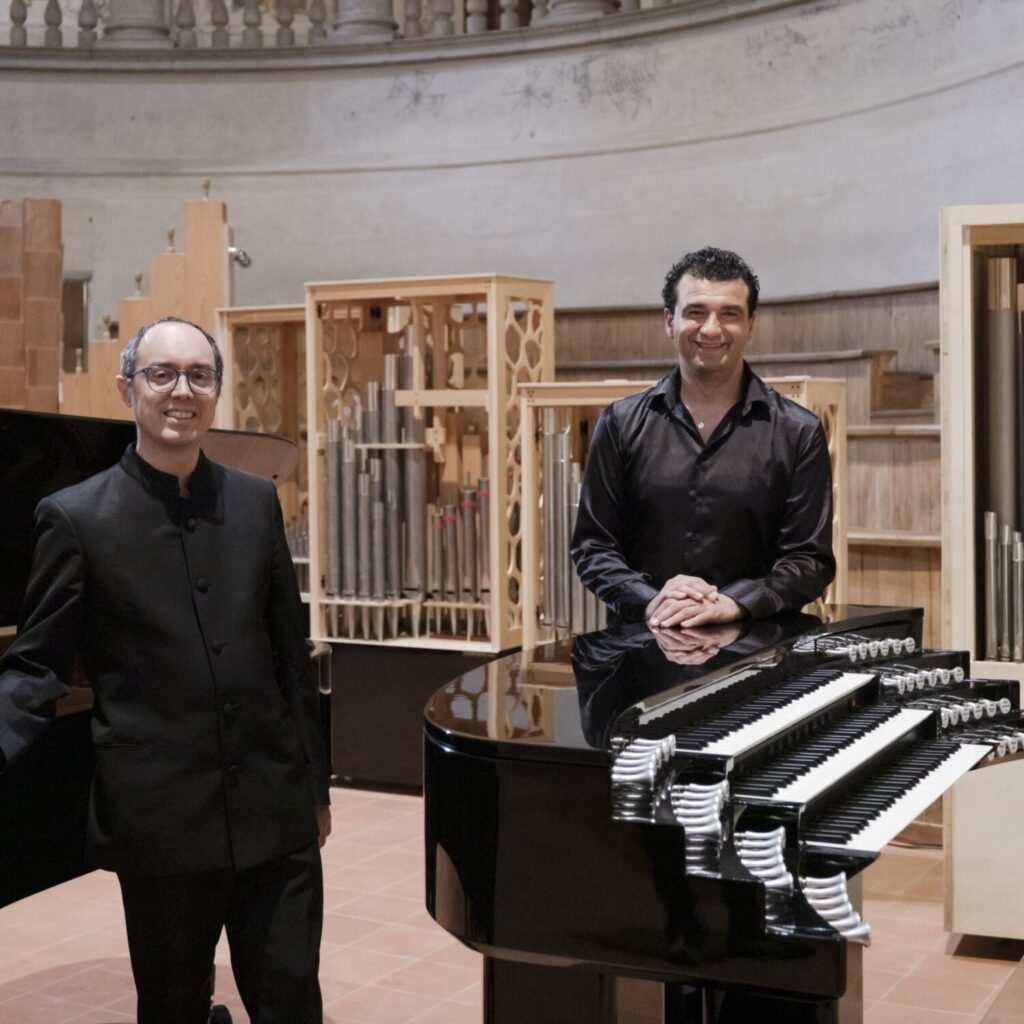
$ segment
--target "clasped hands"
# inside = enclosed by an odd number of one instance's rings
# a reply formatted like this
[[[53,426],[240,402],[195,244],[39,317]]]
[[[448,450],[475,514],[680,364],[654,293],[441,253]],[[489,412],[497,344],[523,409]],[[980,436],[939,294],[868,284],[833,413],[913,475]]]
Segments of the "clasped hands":
[[[676,575],[668,580],[657,595],[650,601],[645,610],[644,619],[652,629],[665,629],[678,626],[687,629],[715,623],[733,622],[743,617],[743,609],[728,596],[720,593],[717,588],[699,577],[683,575]]]

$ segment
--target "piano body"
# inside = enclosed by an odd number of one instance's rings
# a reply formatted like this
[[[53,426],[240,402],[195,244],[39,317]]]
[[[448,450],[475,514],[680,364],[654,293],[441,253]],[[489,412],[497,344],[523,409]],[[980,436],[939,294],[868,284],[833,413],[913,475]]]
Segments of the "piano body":
[[[91,689],[80,673],[70,694],[56,704],[53,724],[27,754],[0,774],[0,907],[92,870],[84,861],[87,806],[94,759],[90,731]],[[84,479],[116,463],[136,434],[131,422],[0,409],[0,494],[5,512],[0,530],[0,654],[13,641],[21,601],[31,567],[33,515],[36,504],[45,496]],[[273,479],[285,479],[298,463],[295,445],[283,438],[230,431],[213,431],[207,437],[204,449],[213,460]],[[321,692],[329,693],[329,658],[320,658]]]
[[[702,666],[673,664],[643,625],[608,630],[507,658],[468,673],[437,693],[425,711],[426,906],[440,925],[485,956],[484,1020],[489,1024],[610,1024],[616,1020],[617,978],[636,977],[664,983],[664,1021],[695,1023],[860,1022],[860,965],[871,927],[859,917],[858,876],[893,838],[963,773],[995,757],[1012,756],[1024,740],[1017,683],[970,680],[964,653],[920,650],[920,610],[850,608],[829,610],[829,622],[797,613],[758,623]]]

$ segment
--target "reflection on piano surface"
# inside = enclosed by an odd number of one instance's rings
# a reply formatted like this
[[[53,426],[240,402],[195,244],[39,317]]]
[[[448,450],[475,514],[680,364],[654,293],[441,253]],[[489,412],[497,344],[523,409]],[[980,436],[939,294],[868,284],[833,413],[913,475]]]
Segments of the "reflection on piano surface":
[[[494,1024],[615,1021],[615,976],[643,977],[668,983],[666,1020],[694,1022],[859,1021],[860,950],[872,933],[859,914],[856,876],[874,861],[883,847],[965,772],[994,758],[1015,755],[1024,741],[1017,683],[970,680],[966,653],[920,650],[921,614],[915,610],[849,608],[821,619],[793,614],[752,624],[748,632],[708,646],[708,661],[671,648],[641,625],[608,630],[507,659],[462,677],[438,693],[426,710],[425,777],[428,908],[442,926],[485,955],[485,1020]],[[545,722],[546,729],[508,729],[509,713],[531,708],[537,677],[547,678]],[[575,686],[552,670],[571,658]]]

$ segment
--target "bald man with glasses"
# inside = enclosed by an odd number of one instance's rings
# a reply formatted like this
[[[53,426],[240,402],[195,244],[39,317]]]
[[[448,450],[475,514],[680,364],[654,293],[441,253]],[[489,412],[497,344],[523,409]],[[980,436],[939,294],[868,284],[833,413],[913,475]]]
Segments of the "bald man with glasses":
[[[137,437],[116,466],[41,501],[37,510],[33,566],[21,613],[19,635],[0,663],[0,752],[6,762],[16,759],[48,725],[56,700],[68,692],[77,655],[94,689],[92,732],[95,755],[86,854],[93,865],[115,871],[121,884],[140,1024],[204,1024],[209,1014],[211,972],[217,940],[226,929],[238,989],[253,1024],[320,1024],[322,1017],[318,972],[323,896],[319,849],[330,830],[327,760],[321,739],[317,690],[305,638],[304,617],[273,484],[211,463],[201,452],[201,441],[213,422],[222,376],[222,358],[214,340],[197,326],[173,317],[143,327],[124,347],[116,386],[135,419]]]

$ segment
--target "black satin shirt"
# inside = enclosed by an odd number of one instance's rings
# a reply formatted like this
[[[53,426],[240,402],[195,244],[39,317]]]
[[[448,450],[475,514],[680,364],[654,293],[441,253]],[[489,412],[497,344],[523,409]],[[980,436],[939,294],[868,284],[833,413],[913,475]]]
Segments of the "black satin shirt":
[[[601,414],[589,448],[571,553],[581,579],[621,621],[641,621],[645,607],[670,577],[679,574],[698,576],[715,585],[753,617],[760,618],[803,605],[821,596],[833,576],[831,464],[821,423],[813,413],[769,388],[745,363],[741,399],[723,419],[705,445],[680,396],[680,373],[678,367],[653,387],[612,404]]]

